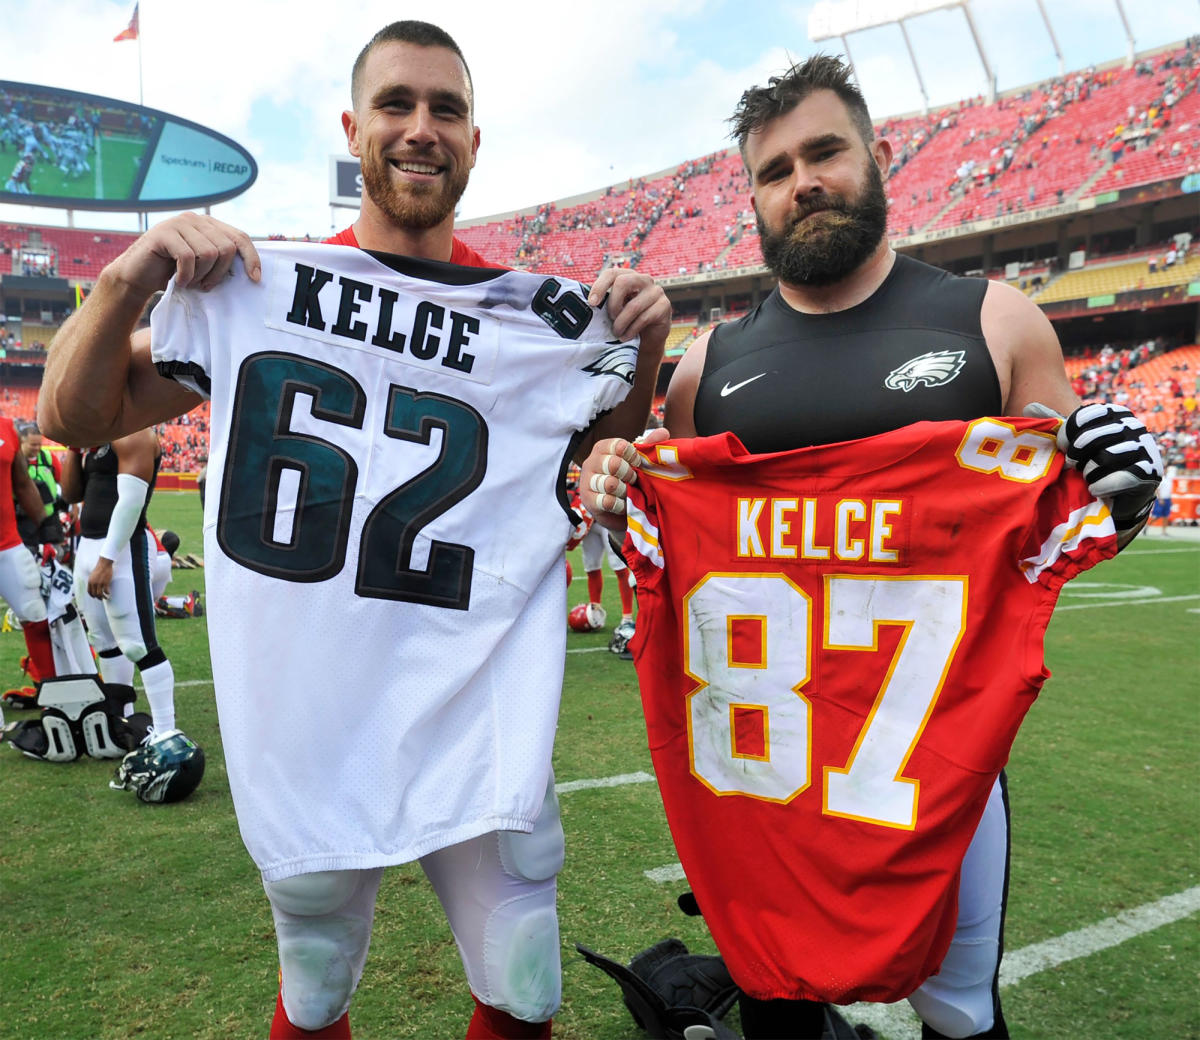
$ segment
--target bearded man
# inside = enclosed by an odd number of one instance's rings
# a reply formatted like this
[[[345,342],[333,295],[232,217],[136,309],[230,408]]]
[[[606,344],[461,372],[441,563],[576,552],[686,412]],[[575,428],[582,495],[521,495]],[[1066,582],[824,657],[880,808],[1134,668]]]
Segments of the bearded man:
[[[1070,415],[1058,437],[1069,464],[1083,471],[1091,494],[1109,497],[1120,546],[1128,543],[1144,524],[1162,471],[1161,456],[1143,424],[1122,407],[1080,406],[1066,376],[1060,345],[1048,319],[1025,295],[1001,282],[959,277],[895,252],[887,242],[887,203],[882,180],[893,159],[889,141],[875,136],[866,103],[844,62],[818,54],[744,93],[731,122],[749,177],[765,262],[778,279],[778,287],[745,318],[713,328],[690,346],[668,385],[664,429],[648,434],[642,444],[733,432],[750,453],[770,453],[872,437],[918,422],[1002,416]],[[938,971],[908,996],[923,1022],[923,1037],[1008,1037],[997,989],[1008,884],[1009,818],[1004,772],[999,773],[961,864],[956,932]],[[582,468],[580,486],[598,524],[623,530],[628,488],[646,459],[625,440],[599,441]],[[821,1036],[825,1013],[820,1004],[792,997],[807,990],[799,983],[789,991],[741,996],[742,1029],[751,1040]],[[791,921],[798,942],[803,942],[805,920]],[[853,899],[845,907],[824,909],[855,916]],[[758,849],[749,829],[738,842]],[[746,601],[745,614],[765,612]]]

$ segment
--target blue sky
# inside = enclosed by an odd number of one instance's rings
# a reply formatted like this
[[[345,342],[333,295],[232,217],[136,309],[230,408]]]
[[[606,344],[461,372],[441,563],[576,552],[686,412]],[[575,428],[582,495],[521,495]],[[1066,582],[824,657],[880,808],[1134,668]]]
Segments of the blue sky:
[[[605,5],[523,0],[499,4],[448,0],[411,6],[373,0],[341,5],[298,0],[208,0],[200,7],[175,0],[141,0],[144,103],[213,128],[243,144],[259,162],[259,180],[246,194],[213,208],[214,215],[256,234],[323,234],[354,219],[352,210],[329,210],[329,155],[345,153],[339,113],[348,105],[349,69],[358,50],[378,27],[397,17],[423,17],[439,23],[459,41],[472,67],[482,139],[479,161],[459,211],[464,219],[512,210],[649,173],[727,146],[725,120],[743,89],[817,49],[841,53],[840,40],[810,43],[806,29],[813,4],[765,0],[609,0]],[[8,79],[80,90],[134,102],[138,100],[138,44],[109,42],[128,22],[133,3],[122,0],[56,0],[55,4],[5,4],[6,59],[0,75]],[[972,0],[971,11],[1002,90],[1051,77],[1059,68],[1035,0]],[[985,85],[981,64],[962,11],[934,11],[907,23],[933,107],[981,92]],[[920,109],[923,100],[899,29],[888,25],[853,35],[849,43],[864,91],[875,117]],[[1116,3],[1110,0],[1044,0],[1068,70],[1122,58],[1128,46]],[[1200,32],[1200,0],[1123,1],[1139,52]],[[60,211],[0,205],[0,220],[64,224]],[[135,217],[79,211],[74,220],[79,227],[134,229]]]

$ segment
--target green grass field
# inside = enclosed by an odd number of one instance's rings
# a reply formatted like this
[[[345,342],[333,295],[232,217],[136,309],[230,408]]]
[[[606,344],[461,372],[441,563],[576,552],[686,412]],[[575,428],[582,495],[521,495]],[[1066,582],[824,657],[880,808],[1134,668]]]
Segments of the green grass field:
[[[1014,817],[1013,865],[1007,931],[1008,961],[1022,977],[1004,991],[1007,1016],[1015,1038],[1200,1038],[1197,837],[1200,833],[1197,680],[1200,670],[1200,541],[1143,536],[1127,551],[1067,588],[1048,636],[1047,659],[1054,674],[1019,735],[1009,770]],[[0,1038],[265,1038],[278,981],[271,919],[258,877],[239,840],[221,757],[203,620],[161,620],[159,637],[175,665],[179,722],[208,752],[206,780],[187,802],[148,807],[106,786],[112,765],[89,759],[54,767],[0,747]],[[697,952],[714,951],[701,921],[683,917],[674,904],[684,882],[654,882],[644,872],[677,862],[653,782],[564,790],[561,801],[568,846],[559,897],[564,967],[564,1003],[553,1030],[558,1040],[614,1040],[642,1036],[621,1004],[616,986],[576,956],[576,941],[623,960],[670,934]],[[420,869],[411,864],[388,871],[381,891],[370,959],[351,1015],[358,1040],[462,1037],[471,1006],[452,938]],[[554,769],[559,783],[651,772],[632,666],[605,652],[609,633],[572,636]],[[151,521],[181,533],[184,551],[200,552],[200,510],[195,494],[159,493],[152,502]],[[0,686],[19,685],[20,633],[0,634]],[[892,1040],[918,1036],[913,1017],[892,1012],[885,1033]],[[176,571],[170,592],[203,589],[203,571]],[[1182,892],[1185,908],[1156,916],[1141,909]],[[610,576],[604,597],[615,624],[617,591]],[[586,598],[578,579],[570,602]],[[338,711],[334,690],[327,711]]]
[[[98,139],[98,147],[89,157],[91,172],[77,177],[65,175],[55,166],[43,161],[37,163],[31,175],[30,188],[32,193],[54,197],[116,200],[129,198],[147,142],[144,138],[115,137],[104,135]]]

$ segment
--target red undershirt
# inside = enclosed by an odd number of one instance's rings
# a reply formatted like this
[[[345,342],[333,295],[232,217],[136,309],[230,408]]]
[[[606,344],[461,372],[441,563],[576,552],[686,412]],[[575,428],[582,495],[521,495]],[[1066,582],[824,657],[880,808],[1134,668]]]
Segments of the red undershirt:
[[[500,265],[491,263],[455,237],[452,240],[452,249],[449,262],[457,265],[474,267],[507,269]],[[360,248],[352,225],[325,240],[322,244],[332,244],[343,245]]]

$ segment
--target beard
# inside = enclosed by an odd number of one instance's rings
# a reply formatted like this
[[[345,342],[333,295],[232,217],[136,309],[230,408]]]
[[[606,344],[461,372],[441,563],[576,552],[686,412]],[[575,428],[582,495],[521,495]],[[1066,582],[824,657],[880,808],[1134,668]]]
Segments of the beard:
[[[374,204],[399,226],[416,230],[427,230],[440,224],[452,214],[468,183],[470,168],[463,168],[448,176],[443,184],[397,186],[391,176],[389,163],[381,156],[369,158],[365,153],[360,160],[364,191]]]
[[[865,184],[858,198],[852,201],[842,196],[831,194],[808,196],[782,229],[770,230],[760,214],[756,214],[764,262],[781,282],[820,288],[836,283],[854,271],[873,253],[887,231],[887,200],[879,167],[869,158],[865,165]],[[823,215],[804,220],[816,212]]]

